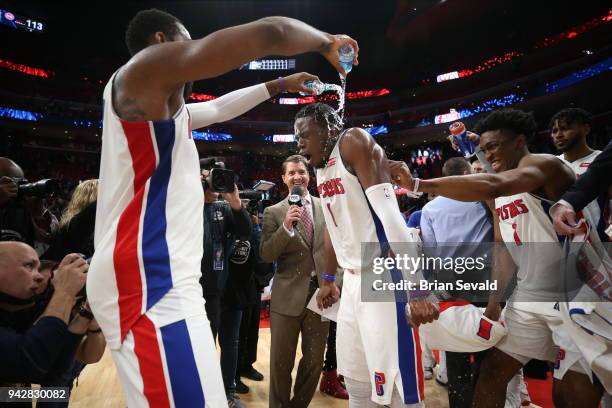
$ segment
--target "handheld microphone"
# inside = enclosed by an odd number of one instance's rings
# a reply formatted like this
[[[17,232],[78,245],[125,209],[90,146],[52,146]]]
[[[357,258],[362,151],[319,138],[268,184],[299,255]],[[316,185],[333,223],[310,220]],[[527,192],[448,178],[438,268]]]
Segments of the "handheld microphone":
[[[289,205],[298,205],[296,206],[302,207],[302,199],[303,189],[299,186],[294,186],[288,198]],[[294,229],[297,225],[297,221],[293,221],[293,227]]]

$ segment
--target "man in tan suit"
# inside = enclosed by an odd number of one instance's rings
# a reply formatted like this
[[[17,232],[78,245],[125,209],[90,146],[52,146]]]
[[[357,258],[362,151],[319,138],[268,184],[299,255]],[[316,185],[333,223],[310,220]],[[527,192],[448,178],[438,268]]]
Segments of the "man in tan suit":
[[[325,222],[319,198],[313,197],[309,194],[307,189],[309,178],[306,159],[299,155],[293,155],[284,160],[282,178],[291,193],[295,186],[300,186],[302,190],[302,207],[290,205],[287,198],[264,211],[263,230],[260,247],[260,255],[264,262],[277,262],[277,269],[273,281],[270,313],[271,336],[269,408],[299,408],[308,406],[316,389],[323,364],[329,322],[321,322],[321,316],[307,309],[306,305],[319,285],[319,274],[324,271],[324,240]],[[294,364],[298,337],[301,332],[302,338],[302,358],[299,364],[294,390],[294,397],[290,399],[292,378],[291,374]]]

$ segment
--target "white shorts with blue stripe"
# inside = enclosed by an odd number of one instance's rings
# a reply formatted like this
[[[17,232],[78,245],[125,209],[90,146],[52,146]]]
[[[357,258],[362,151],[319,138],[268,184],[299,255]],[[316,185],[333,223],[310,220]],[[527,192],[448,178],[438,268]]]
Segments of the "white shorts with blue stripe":
[[[372,401],[381,405],[391,404],[393,392],[395,387],[405,404],[418,404],[424,400],[424,382],[418,331],[407,324],[404,314],[405,302],[363,302],[361,298],[361,281],[360,274],[345,270],[337,324],[337,350],[338,372],[348,378],[363,382],[370,382],[372,386]]]

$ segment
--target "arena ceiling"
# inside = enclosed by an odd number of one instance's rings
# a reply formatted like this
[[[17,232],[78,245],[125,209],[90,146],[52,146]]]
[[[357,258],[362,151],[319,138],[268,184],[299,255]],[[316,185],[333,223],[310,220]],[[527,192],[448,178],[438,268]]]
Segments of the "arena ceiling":
[[[0,34],[3,38],[2,57],[60,72],[65,77],[81,78],[85,75],[105,81],[115,69],[129,58],[122,39],[128,20],[140,9],[155,7],[163,9],[179,17],[191,31],[192,37],[197,38],[224,27],[243,23],[271,15],[283,15],[298,18],[328,32],[349,34],[360,42],[360,65],[349,77],[349,88],[355,90],[379,88],[401,88],[424,77],[471,66],[497,53],[529,47],[546,36],[561,32],[608,11],[606,1],[555,1],[551,0],[525,1],[501,0],[388,0],[366,1],[323,0],[282,1],[260,0],[238,1],[104,1],[64,2],[11,0],[3,1],[0,8],[44,21],[46,29],[42,35],[0,27]],[[279,72],[261,71],[234,71],[216,79],[204,81],[196,86],[196,90],[216,94],[272,77]],[[333,71],[319,55],[297,56],[297,69],[313,72],[328,81],[337,81]]]

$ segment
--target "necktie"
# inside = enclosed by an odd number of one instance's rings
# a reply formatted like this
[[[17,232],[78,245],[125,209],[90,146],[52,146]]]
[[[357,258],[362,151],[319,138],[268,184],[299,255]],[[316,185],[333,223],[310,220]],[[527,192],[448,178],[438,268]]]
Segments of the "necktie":
[[[304,203],[305,203],[300,219],[303,223],[307,238],[310,244],[312,243],[314,231],[312,218],[308,209],[309,203],[305,198]]]

